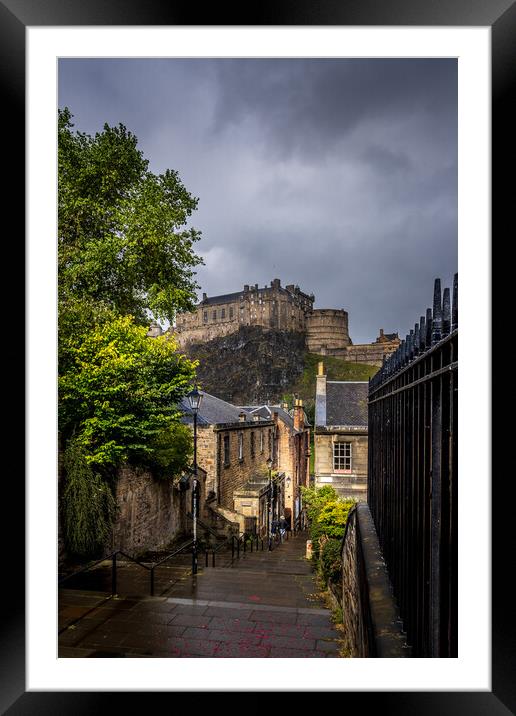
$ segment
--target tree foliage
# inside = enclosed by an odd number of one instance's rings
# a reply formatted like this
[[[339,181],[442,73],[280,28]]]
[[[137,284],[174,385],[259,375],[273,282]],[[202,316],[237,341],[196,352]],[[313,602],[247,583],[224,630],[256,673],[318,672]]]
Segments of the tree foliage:
[[[195,300],[194,268],[203,262],[194,252],[193,245],[200,237],[200,232],[185,225],[199,202],[185,188],[176,171],[168,170],[158,176],[149,171],[148,162],[137,148],[137,138],[121,124],[117,127],[104,126],[103,131],[92,136],[81,132],[73,132],[72,113],[66,108],[58,112],[58,161],[59,183],[58,210],[58,277],[60,301],[79,300],[103,304],[121,314],[132,314],[139,323],[146,324],[150,310],[155,318],[172,321],[177,310],[190,310]]]
[[[85,449],[76,441],[69,440],[64,455],[65,476],[61,502],[61,514],[64,540],[70,552],[79,555],[93,554],[104,545],[109,536],[112,522],[115,516],[116,506],[111,487],[99,473],[94,470],[88,462]]]
[[[105,128],[94,136],[74,131],[71,112],[66,108],[58,112],[58,195],[59,431],[65,453],[61,511],[66,542],[70,551],[87,555],[104,542],[114,515],[113,476],[122,461],[151,468],[157,477],[172,478],[189,464],[192,452],[192,433],[179,422],[178,403],[194,384],[196,364],[179,353],[174,339],[168,334],[153,339],[146,336],[151,318],[173,322],[176,311],[191,310],[196,295],[195,267],[203,262],[192,249],[201,234],[186,225],[198,202],[185,188],[175,170],[153,175],[137,144],[137,138],[122,125]]]
[[[96,325],[78,339],[74,336],[67,336],[62,339],[61,354],[66,357],[67,370],[59,378],[59,411],[61,433],[65,437],[75,434],[77,442],[85,449],[87,463],[98,466],[114,466],[125,460],[146,461],[155,449],[157,436],[163,433],[172,438],[170,428],[179,417],[176,406],[181,397],[188,391],[194,377],[194,364],[178,353],[176,343],[168,335],[152,339],[146,337],[146,329],[135,324],[131,316],[121,316]],[[187,451],[178,469],[183,466],[188,457]]]

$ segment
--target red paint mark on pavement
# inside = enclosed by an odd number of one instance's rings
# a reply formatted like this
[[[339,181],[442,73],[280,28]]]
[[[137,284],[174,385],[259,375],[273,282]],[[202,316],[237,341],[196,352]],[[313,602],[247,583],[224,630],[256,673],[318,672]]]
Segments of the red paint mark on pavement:
[[[252,595],[248,597],[249,600],[257,602],[261,601],[261,598],[258,596],[256,595]]]

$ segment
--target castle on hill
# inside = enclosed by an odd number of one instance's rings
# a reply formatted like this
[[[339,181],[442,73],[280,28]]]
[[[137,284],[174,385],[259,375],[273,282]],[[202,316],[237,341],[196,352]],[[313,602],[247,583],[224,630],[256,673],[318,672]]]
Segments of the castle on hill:
[[[400,342],[397,334],[385,334],[381,328],[379,337],[372,344],[353,345],[348,332],[348,312],[342,309],[313,309],[315,296],[304,292],[296,285],[282,286],[280,279],[276,278],[271,281],[269,286],[245,285],[241,291],[210,297],[206,293],[194,311],[177,315],[175,327],[169,329],[175,333],[180,347],[184,348],[191,343],[202,343],[234,333],[242,326],[259,326],[266,330],[305,332],[306,347],[309,352],[324,355],[338,356],[350,361],[381,365],[384,357],[395,350]]]

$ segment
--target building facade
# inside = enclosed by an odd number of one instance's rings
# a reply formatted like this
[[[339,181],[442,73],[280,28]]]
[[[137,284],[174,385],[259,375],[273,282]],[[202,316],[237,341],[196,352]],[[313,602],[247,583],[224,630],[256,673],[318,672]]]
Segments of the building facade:
[[[262,420],[270,420],[274,421],[273,463],[277,477],[283,485],[280,489],[280,500],[283,506],[283,510],[278,516],[283,513],[289,524],[293,527],[302,510],[301,486],[309,486],[310,434],[310,427],[301,400],[296,400],[293,408],[289,412],[287,404],[277,405],[247,406],[246,408],[255,418],[258,414]]]
[[[191,342],[201,343],[236,332],[241,326],[257,325],[265,329],[289,331],[305,331],[307,318],[313,309],[314,296],[303,293],[297,285],[281,286],[281,279],[274,279],[269,286],[245,285],[241,291],[209,298],[204,292],[202,300],[193,312],[177,314],[175,330],[180,348]]]
[[[206,473],[206,499],[202,509],[202,515],[213,511],[230,522],[238,523],[240,532],[252,532],[266,522],[266,515],[262,514],[264,495],[268,490],[269,474],[268,459],[274,460],[275,424],[273,420],[252,415],[248,412],[201,390],[202,399],[197,419],[197,463]],[[193,420],[186,402],[181,405],[186,423],[192,426]]]
[[[367,497],[368,426],[367,409],[368,382],[327,381],[322,361],[319,365],[316,387],[314,442],[315,455],[314,460],[315,486],[320,487],[329,483],[342,497],[366,501]]]
[[[382,366],[384,360],[396,351],[401,342],[397,333],[385,334],[382,328],[374,343],[350,345],[346,350],[344,357],[348,361],[378,366]]]

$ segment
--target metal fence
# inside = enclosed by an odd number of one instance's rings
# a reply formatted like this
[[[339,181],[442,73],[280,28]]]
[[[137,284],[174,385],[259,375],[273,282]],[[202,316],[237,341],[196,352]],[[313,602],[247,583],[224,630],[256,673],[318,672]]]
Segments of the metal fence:
[[[457,437],[458,281],[455,274],[451,302],[449,287],[441,294],[441,280],[435,280],[433,309],[429,309],[369,383],[369,425],[368,500],[408,641],[415,657],[457,657]]]

